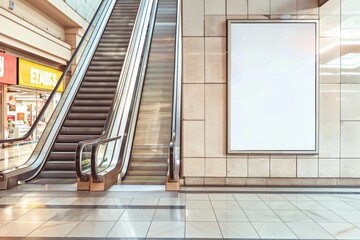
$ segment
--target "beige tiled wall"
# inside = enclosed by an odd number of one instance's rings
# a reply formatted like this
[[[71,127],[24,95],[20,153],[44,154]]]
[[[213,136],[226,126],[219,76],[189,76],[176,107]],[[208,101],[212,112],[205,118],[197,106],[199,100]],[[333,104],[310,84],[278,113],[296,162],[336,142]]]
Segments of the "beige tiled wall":
[[[291,185],[314,184],[337,184],[342,181],[335,179],[360,177],[360,81],[353,78],[342,78],[340,68],[333,68],[331,74],[321,74],[321,67],[319,79],[319,155],[227,155],[227,124],[226,113],[227,109],[226,48],[226,19],[278,19],[281,14],[291,15],[293,19],[325,19],[321,22],[320,35],[320,49],[340,42],[340,29],[334,28],[334,24],[340,25],[340,15],[332,10],[340,5],[342,0],[333,0],[323,6],[320,10],[317,6],[317,1],[311,0],[183,0],[183,84],[182,167],[185,184],[282,184],[287,183]],[[340,44],[320,53],[320,66],[341,55]],[[341,180],[347,184],[352,184],[346,180]]]

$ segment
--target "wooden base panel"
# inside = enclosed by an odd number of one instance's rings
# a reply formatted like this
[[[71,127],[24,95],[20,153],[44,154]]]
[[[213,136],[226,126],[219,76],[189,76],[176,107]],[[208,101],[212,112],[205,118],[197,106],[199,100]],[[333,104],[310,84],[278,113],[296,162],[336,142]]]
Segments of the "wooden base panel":
[[[77,190],[80,191],[89,191],[90,189],[90,181],[88,181],[84,182],[79,180],[81,179],[77,178]]]
[[[179,177],[176,177],[175,180],[177,181],[171,182],[170,181],[169,177],[167,177],[166,180],[166,191],[179,191],[180,189],[180,182]]]

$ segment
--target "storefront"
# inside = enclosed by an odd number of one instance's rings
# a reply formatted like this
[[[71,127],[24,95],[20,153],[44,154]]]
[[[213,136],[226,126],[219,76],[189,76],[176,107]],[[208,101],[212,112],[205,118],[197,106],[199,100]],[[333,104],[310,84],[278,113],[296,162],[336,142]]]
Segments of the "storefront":
[[[3,113],[1,118],[3,128],[1,132],[3,138],[7,139],[12,138],[17,138],[23,136],[30,128],[48,99],[51,93],[62,73],[61,71],[32,62],[19,58],[17,61],[17,68],[15,76],[17,80],[17,85],[15,79],[15,84],[3,84],[0,89],[2,96],[2,100],[1,104]],[[33,134],[28,140],[35,140],[40,137],[52,113],[60,99],[63,88],[63,83],[59,88],[58,92],[53,99],[52,99],[48,109],[42,117],[35,132]]]
[[[16,85],[17,75],[17,61],[16,57],[0,52],[0,114],[0,139],[3,139],[5,137],[4,133],[7,128],[7,124],[6,117],[7,113],[6,104],[7,100],[6,99],[7,85]]]

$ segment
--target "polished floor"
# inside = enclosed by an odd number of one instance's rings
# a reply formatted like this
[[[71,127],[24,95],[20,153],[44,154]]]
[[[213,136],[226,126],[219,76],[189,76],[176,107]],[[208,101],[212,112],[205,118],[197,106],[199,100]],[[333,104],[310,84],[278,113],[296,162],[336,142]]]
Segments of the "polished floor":
[[[252,239],[360,239],[360,188],[247,188],[243,187],[219,188],[205,188],[183,187],[180,192],[165,192],[163,186],[114,186],[106,192],[77,192],[75,184],[54,184],[50,185],[30,184],[25,184],[14,189],[0,192],[0,239],[126,239],[131,238],[148,239],[198,238],[207,239],[211,238]]]

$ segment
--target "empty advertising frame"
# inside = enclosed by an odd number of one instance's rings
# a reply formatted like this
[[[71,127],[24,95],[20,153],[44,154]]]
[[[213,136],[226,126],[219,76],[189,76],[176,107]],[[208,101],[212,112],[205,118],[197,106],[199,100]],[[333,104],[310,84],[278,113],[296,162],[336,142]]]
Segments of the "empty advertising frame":
[[[261,153],[314,154],[318,152],[318,77],[317,62],[318,52],[317,21],[247,21],[229,20],[228,25],[227,45],[228,57],[228,153]]]

